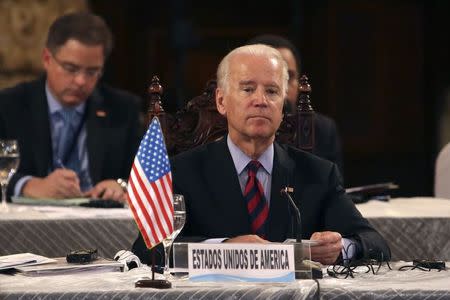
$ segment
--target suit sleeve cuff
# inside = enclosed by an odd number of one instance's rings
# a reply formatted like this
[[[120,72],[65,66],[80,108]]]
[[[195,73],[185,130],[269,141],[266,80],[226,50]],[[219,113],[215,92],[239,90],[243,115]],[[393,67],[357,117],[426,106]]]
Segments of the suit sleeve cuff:
[[[21,196],[22,194],[22,190],[24,186],[29,180],[33,178],[33,177],[29,175],[21,178],[17,181],[14,187],[14,191],[13,196]]]
[[[358,256],[358,249],[360,248],[358,243],[359,242],[354,239],[348,238],[342,238],[342,258],[344,262],[347,262],[352,259]]]

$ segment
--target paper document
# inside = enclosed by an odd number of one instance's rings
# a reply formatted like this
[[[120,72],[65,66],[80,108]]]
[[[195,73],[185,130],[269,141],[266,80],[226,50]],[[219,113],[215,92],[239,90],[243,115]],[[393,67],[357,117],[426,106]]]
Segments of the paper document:
[[[90,199],[91,198],[77,198],[59,199],[43,198],[39,199],[37,198],[17,197],[13,197],[15,196],[11,197],[13,203],[17,204],[28,205],[39,205],[62,206],[79,206],[80,204],[89,203]]]
[[[37,255],[30,253],[21,253],[17,254],[2,256],[0,256],[0,270],[9,269],[21,266],[28,266],[44,264],[49,263],[57,261],[43,256]]]
[[[300,241],[304,244],[311,245],[309,246],[314,246],[319,244],[319,241],[315,240],[303,239]],[[287,239],[282,243],[296,243],[296,239]]]
[[[28,266],[23,266],[15,268],[20,272],[21,272],[25,275],[30,276],[43,276],[56,275],[69,274],[83,272],[106,272],[123,271],[124,263],[113,260],[99,259],[86,264],[68,263],[67,262],[65,257],[56,258],[54,263],[44,265]]]
[[[387,182],[385,183],[381,183],[362,186],[348,188],[344,190],[349,194],[352,193],[372,193],[370,194],[384,192],[390,190],[397,189],[400,187],[399,186],[391,182]]]

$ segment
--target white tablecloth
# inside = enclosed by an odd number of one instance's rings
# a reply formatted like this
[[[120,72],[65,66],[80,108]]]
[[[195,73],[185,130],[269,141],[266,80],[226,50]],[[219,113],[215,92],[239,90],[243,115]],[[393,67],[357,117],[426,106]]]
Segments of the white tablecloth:
[[[256,283],[192,283],[188,281],[182,281],[174,282],[172,290],[158,290],[147,288],[134,288],[134,282],[143,276],[149,276],[149,268],[139,268],[123,273],[84,273],[80,274],[39,277],[28,277],[21,275],[0,275],[0,299],[167,299],[314,299],[318,292],[317,283],[312,280],[300,280],[286,284]],[[393,272],[384,266],[376,276],[371,273],[361,273],[355,274],[355,278],[341,279],[332,278],[325,275],[324,279],[319,280],[321,299],[450,299],[450,275],[448,271],[436,271],[426,272],[418,270],[399,272],[398,267],[407,263],[401,262],[393,264]]]
[[[130,249],[137,236],[138,231],[129,209],[108,209],[73,207],[58,207],[10,205],[10,212],[6,214],[0,212],[0,255],[4,255],[25,252],[31,252],[51,257],[65,256],[69,250],[84,248],[97,248],[102,256],[112,258],[117,251],[124,249]],[[418,258],[434,258],[442,260],[450,260],[450,200],[446,199],[426,198],[400,198],[392,199],[388,202],[376,201],[370,201],[364,204],[358,204],[357,208],[386,239],[391,248],[393,260],[412,260]]]
[[[357,205],[358,210],[367,218],[413,218],[417,217],[424,218],[450,218],[450,199],[419,197],[415,197],[411,198],[395,198],[388,201],[383,201],[373,200]]]
[[[373,200],[363,204],[358,204],[357,207],[362,214],[384,237],[387,241],[391,249],[393,260],[433,259],[444,260],[450,260],[450,199],[445,199],[417,197],[415,198],[400,198],[392,199],[388,202]]]
[[[50,257],[59,257],[64,256],[71,250],[90,248],[97,248],[101,257],[112,258],[121,249],[130,249],[138,234],[138,230],[129,209],[110,208],[110,209],[74,207],[25,206],[11,204],[9,213],[0,213],[0,255],[4,255],[25,252],[30,252]]]

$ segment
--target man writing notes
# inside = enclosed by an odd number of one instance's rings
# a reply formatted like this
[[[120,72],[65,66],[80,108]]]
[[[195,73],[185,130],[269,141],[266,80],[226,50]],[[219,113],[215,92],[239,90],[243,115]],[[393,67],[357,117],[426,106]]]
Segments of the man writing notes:
[[[283,117],[282,112],[287,86],[288,76],[286,64],[277,49],[258,44],[238,48],[229,53],[221,62],[217,70],[218,87],[216,91],[216,103],[218,111],[228,119],[228,135],[221,140],[192,149],[175,157],[172,162],[172,168],[174,191],[184,195],[186,200],[187,220],[181,238],[192,241],[209,241],[222,238],[224,242],[258,243],[277,242],[293,237],[290,221],[290,207],[287,201],[280,193],[281,189],[287,186],[294,188],[293,197],[302,214],[302,236],[317,241],[319,245],[312,247],[312,259],[328,265],[336,262],[345,248],[352,249],[345,256],[355,258],[381,256],[386,260],[390,258],[390,251],[385,241],[360,214],[345,193],[341,185],[336,165],[313,155],[275,142],[275,134]],[[134,245],[134,250],[144,261],[149,262],[149,254],[140,236]],[[355,247],[343,246],[351,244]]]
[[[124,182],[121,178],[128,177],[134,155],[140,140],[138,98],[130,94],[97,83],[102,74],[104,63],[112,49],[112,35],[106,24],[100,17],[87,13],[73,13],[58,18],[50,27],[42,57],[46,75],[35,81],[20,84],[0,92],[0,139],[18,139],[20,149],[20,168],[9,184],[8,195],[21,195],[34,198],[67,198],[84,196],[94,198],[125,200]]]

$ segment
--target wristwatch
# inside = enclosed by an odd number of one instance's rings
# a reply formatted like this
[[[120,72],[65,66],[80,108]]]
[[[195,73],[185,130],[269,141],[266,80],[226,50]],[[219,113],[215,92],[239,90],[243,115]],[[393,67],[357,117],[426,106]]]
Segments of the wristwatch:
[[[127,191],[127,181],[121,178],[118,178],[116,181],[121,187],[126,194]]]

